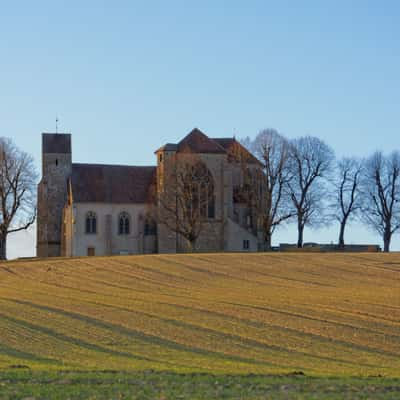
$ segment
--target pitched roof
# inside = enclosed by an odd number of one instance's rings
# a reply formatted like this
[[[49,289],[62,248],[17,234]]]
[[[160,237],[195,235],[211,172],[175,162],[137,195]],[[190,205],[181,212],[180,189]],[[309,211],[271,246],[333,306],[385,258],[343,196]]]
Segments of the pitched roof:
[[[137,166],[104,165],[100,164],[72,164],[72,174],[71,179],[72,193],[74,202],[124,203],[138,203],[142,204],[149,201],[151,185],[156,183],[156,167]]]
[[[181,152],[206,153],[222,154],[226,153],[225,149],[198,129],[195,128],[184,138],[179,142],[177,146],[177,150]]]
[[[255,157],[239,142],[234,138],[210,138],[197,128],[195,128],[177,144],[168,143],[157,150],[155,153],[162,151],[173,151],[180,152],[224,154],[228,154],[228,161],[238,161],[238,155],[244,156],[246,162],[254,164],[261,164],[259,160]]]
[[[228,161],[238,161],[239,156],[248,163],[253,164],[258,164],[263,165],[250,151],[234,138],[213,138],[212,140],[219,144],[222,148],[223,147],[228,154]]]
[[[42,153],[52,153],[71,154],[71,134],[46,133],[42,133]]]
[[[226,150],[227,150],[233,145],[236,140],[235,138],[212,138],[212,140],[216,142]]]
[[[156,153],[160,151],[176,151],[177,149],[177,144],[168,143],[166,144],[155,151],[154,153]]]

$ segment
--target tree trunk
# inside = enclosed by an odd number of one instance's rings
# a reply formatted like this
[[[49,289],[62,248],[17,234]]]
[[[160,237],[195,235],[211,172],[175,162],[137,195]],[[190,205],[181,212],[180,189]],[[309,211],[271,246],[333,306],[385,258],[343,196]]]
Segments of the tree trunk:
[[[340,224],[340,228],[338,244],[339,249],[343,250],[345,245],[344,240],[344,236],[346,221],[344,220],[342,220]]]
[[[3,261],[7,259],[6,254],[6,253],[7,235],[2,234],[1,236],[0,234],[0,261]]]
[[[187,240],[187,252],[189,253],[193,253],[195,246],[195,241],[193,241]]]
[[[272,243],[272,233],[270,231],[266,231],[264,236],[265,242],[265,250],[267,251],[271,251]]]
[[[383,235],[384,247],[384,252],[389,252],[390,250],[390,245],[392,233],[391,234],[391,229],[385,228],[384,237]]]
[[[300,218],[298,221],[298,237],[297,246],[298,248],[302,248],[303,246],[303,236],[304,226]]]

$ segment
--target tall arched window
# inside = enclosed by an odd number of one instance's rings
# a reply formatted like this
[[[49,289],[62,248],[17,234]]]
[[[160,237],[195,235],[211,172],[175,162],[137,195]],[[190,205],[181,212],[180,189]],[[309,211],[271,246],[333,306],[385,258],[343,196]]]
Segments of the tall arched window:
[[[200,211],[200,215],[204,218],[215,218],[215,205],[214,184],[212,176],[210,172],[207,168],[203,163],[198,163],[193,177],[194,178],[195,188],[193,199],[193,207],[198,207]]]
[[[97,232],[97,218],[96,213],[90,211],[86,214],[85,227],[85,232],[88,234],[96,234]]]
[[[118,233],[121,235],[129,235],[130,233],[130,217],[128,213],[124,212],[123,212],[119,215],[118,224]]]

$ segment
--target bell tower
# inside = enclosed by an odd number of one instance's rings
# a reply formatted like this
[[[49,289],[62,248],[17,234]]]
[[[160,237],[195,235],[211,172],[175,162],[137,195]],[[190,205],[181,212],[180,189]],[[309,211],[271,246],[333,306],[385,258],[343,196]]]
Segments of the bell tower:
[[[61,255],[62,219],[63,209],[67,200],[67,191],[68,179],[71,175],[72,171],[71,135],[64,133],[42,133],[42,178],[38,186],[37,227],[37,257],[55,257]]]

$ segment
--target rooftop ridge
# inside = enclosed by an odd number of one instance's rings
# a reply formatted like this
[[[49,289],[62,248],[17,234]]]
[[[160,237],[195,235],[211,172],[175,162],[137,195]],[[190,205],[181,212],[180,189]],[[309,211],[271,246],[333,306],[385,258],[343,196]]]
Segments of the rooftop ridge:
[[[218,143],[209,137],[203,132],[197,128],[193,128],[177,145],[179,151],[188,149],[194,152],[199,153],[207,154],[208,153],[219,153],[226,154],[226,149]]]
[[[42,132],[42,134],[47,135],[71,135],[71,132]]]
[[[74,166],[82,166],[91,167],[89,166],[98,167],[117,167],[136,168],[156,168],[156,166],[154,165],[135,165],[119,164],[115,164],[95,163],[81,163],[77,162],[76,164],[75,162],[71,164]]]

